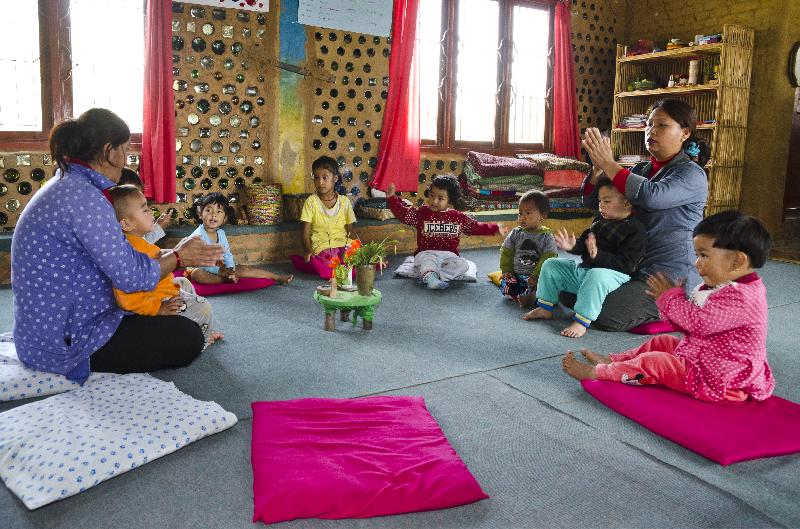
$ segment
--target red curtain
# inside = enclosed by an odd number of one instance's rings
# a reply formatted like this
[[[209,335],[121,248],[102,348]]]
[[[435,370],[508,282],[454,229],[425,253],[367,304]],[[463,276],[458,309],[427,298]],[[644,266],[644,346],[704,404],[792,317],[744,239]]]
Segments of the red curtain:
[[[173,92],[172,87],[172,68],[171,25],[172,21],[171,0],[147,0],[145,32],[144,93],[142,148],[140,164],[140,175],[144,183],[145,195],[159,203],[173,203],[176,199],[176,180],[175,176],[176,158],[175,143],[176,139]]]
[[[392,30],[392,43],[389,67],[389,83],[388,96],[384,111],[384,118],[378,154],[378,162],[370,185],[384,191],[389,184],[394,183],[399,191],[412,192],[418,189],[418,173],[420,149],[418,76],[418,67],[415,50],[416,46],[417,15],[419,0],[394,0]]]
[[[571,36],[571,20],[570,5],[568,1],[557,1],[556,6],[554,24],[554,61],[553,84],[553,150],[556,155],[576,158],[580,158],[580,139],[577,118],[576,88],[574,79]]]

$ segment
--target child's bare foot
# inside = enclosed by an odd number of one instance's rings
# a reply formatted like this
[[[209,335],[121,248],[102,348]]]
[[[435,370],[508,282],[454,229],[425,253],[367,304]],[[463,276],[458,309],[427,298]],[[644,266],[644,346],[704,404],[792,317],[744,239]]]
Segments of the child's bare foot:
[[[565,337],[576,338],[582,337],[587,331],[587,327],[576,321],[573,321],[568,327],[562,330],[560,334]]]
[[[577,359],[572,351],[568,351],[562,360],[562,367],[565,372],[574,378],[578,380],[590,379],[591,380],[596,379],[596,371],[594,366],[582,362]]]
[[[547,310],[541,307],[538,307],[526,313],[522,317],[523,319],[528,321],[538,319],[551,319],[553,316],[552,311]]]
[[[224,339],[224,335],[222,333],[218,332],[211,332],[211,334],[207,345],[211,345],[219,341]]]
[[[602,364],[606,364],[611,363],[611,359],[606,355],[593,351],[584,348],[580,350],[581,355],[592,365]]]
[[[280,284],[287,284],[291,283],[293,279],[293,275],[277,275],[276,277],[276,281]]]
[[[517,300],[521,308],[528,308],[534,305],[537,299],[535,293],[531,293],[529,294],[523,294],[519,296]]]

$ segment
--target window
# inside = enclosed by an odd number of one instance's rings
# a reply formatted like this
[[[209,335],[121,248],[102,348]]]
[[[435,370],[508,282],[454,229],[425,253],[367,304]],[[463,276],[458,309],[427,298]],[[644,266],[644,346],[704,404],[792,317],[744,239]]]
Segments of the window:
[[[53,125],[93,107],[108,107],[126,121],[134,134],[131,141],[141,142],[143,95],[144,32],[144,1],[112,2],[105,0],[40,0],[36,1],[15,2],[10,14],[13,21],[0,35],[0,78],[5,80],[0,85],[0,148],[7,151],[22,150],[48,150],[47,139]]]
[[[420,2],[417,39],[419,64],[420,132],[423,148],[454,150],[482,149],[498,152],[543,150],[550,142],[550,92],[552,70],[549,59],[552,29],[552,11],[550,3],[530,0],[425,0]]]

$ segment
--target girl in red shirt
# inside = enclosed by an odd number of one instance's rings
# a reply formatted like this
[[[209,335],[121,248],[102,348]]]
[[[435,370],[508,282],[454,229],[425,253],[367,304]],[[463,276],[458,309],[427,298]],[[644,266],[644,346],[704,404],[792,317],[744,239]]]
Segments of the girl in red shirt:
[[[415,268],[418,280],[433,290],[447,288],[451,280],[465,273],[468,269],[468,261],[459,255],[460,234],[475,235],[505,235],[507,230],[493,223],[481,223],[453,208],[461,202],[459,183],[454,175],[439,175],[433,179],[427,194],[427,204],[419,207],[406,206],[400,197],[395,196],[396,187],[391,183],[387,189],[388,203],[392,212],[401,222],[415,227],[417,234],[417,248],[415,252]]]

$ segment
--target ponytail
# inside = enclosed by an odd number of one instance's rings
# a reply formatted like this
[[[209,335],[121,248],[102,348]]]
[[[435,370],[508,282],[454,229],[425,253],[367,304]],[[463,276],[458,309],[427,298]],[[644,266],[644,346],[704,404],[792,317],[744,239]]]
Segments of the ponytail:
[[[694,136],[692,136],[684,142],[684,152],[696,163],[703,168],[708,162],[711,155],[711,149],[709,143],[704,139]]]
[[[67,170],[68,166],[67,160],[73,157],[73,154],[79,150],[79,143],[81,136],[81,127],[77,120],[71,119],[60,123],[52,129],[49,140],[49,147],[53,160],[63,172]]]
[[[125,122],[110,110],[99,108],[94,108],[84,112],[78,119],[70,119],[56,125],[51,132],[49,142],[51,154],[58,167],[63,171],[67,171],[70,159],[82,160],[88,162],[100,160],[103,155],[103,147],[109,143],[114,149],[130,140],[130,130]]]

